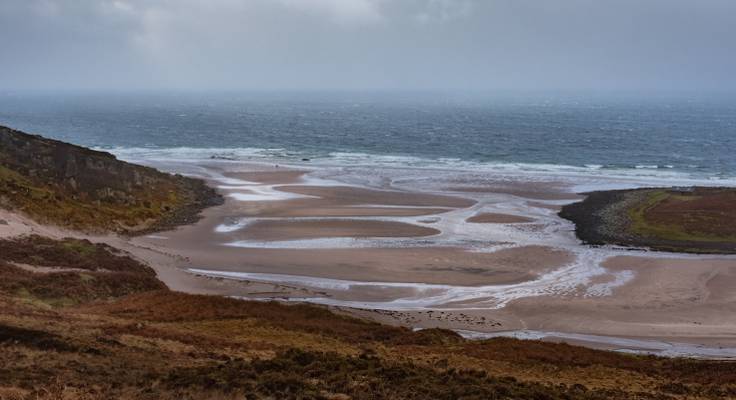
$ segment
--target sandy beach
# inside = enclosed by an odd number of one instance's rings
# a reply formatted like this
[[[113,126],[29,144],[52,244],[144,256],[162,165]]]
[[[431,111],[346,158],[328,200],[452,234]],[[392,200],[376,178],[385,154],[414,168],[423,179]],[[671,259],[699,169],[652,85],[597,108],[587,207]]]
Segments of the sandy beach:
[[[736,320],[725,317],[736,313],[736,299],[731,289],[736,282],[736,258],[729,256],[698,256],[582,246],[574,235],[572,225],[555,215],[560,205],[582,198],[569,180],[546,177],[521,180],[488,178],[469,173],[436,173],[395,169],[373,170],[276,166],[212,161],[199,163],[151,164],[155,167],[202,177],[226,197],[225,205],[207,209],[199,222],[171,231],[131,238],[85,236],[93,240],[109,242],[148,262],[170,288],[186,292],[323,304],[339,311],[387,323],[420,329],[435,327],[454,329],[469,336],[508,335],[577,343],[593,347],[678,354],[668,342],[683,353],[716,358],[718,347],[725,358],[736,348]],[[38,225],[9,212],[3,212],[0,236],[36,233],[57,237],[81,235]]]

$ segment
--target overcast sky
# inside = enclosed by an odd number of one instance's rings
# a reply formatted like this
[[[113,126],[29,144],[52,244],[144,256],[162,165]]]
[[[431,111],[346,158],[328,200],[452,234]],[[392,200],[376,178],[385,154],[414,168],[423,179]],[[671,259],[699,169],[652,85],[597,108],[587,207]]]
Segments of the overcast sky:
[[[555,89],[736,90],[736,1],[732,0],[0,0],[0,90],[33,89],[433,89],[514,90]]]

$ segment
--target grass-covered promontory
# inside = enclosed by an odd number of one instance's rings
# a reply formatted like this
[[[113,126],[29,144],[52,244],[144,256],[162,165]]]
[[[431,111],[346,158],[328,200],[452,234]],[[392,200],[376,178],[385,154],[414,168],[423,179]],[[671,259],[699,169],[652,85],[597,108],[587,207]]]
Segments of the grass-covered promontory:
[[[693,188],[650,188],[626,190],[591,192],[583,201],[564,206],[560,213],[562,217],[575,222],[577,236],[587,243],[596,245],[609,244],[636,247],[643,247],[664,251],[700,253],[736,253],[736,188],[691,187]]]
[[[154,169],[117,160],[113,155],[37,136],[0,126],[0,207],[22,212],[40,222],[53,224],[79,230],[96,231],[109,231],[132,234],[169,228],[176,225],[194,222],[201,209],[223,201],[214,191],[199,180],[164,173]]]

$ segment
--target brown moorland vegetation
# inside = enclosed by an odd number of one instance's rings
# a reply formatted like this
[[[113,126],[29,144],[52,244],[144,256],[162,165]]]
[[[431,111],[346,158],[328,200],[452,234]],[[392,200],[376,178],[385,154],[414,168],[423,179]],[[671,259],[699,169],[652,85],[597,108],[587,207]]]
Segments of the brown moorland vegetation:
[[[71,305],[94,300],[115,298],[134,293],[162,289],[166,287],[157,279],[154,270],[106,245],[92,243],[86,240],[68,239],[58,241],[34,235],[13,240],[0,240],[0,290],[14,297],[41,304],[54,305]]]
[[[0,241],[0,399],[486,399],[719,399],[736,397],[736,364],[727,362],[670,359],[614,353],[560,344],[509,339],[466,341],[453,332],[441,330],[411,331],[336,314],[322,307],[264,302],[250,302],[214,296],[191,295],[169,291],[157,280],[148,267],[107,246],[71,239],[59,241],[36,237]]]

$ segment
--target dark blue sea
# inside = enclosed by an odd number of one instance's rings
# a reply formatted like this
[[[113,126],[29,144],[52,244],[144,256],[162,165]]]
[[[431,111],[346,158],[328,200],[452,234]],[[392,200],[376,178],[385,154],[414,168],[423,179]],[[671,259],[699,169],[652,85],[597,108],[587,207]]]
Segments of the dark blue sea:
[[[86,146],[109,150],[124,158],[139,155],[186,158],[213,156],[246,160],[323,161],[412,165],[485,166],[524,170],[566,170],[688,177],[713,180],[736,178],[736,96],[697,94],[640,95],[630,94],[490,94],[366,92],[314,93],[201,93],[0,93],[0,124]]]

